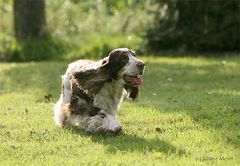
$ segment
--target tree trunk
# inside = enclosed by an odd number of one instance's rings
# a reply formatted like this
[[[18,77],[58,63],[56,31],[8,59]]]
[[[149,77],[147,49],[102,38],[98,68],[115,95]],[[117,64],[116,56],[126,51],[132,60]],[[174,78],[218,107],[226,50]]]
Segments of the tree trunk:
[[[45,0],[14,0],[14,6],[13,4],[14,10],[14,24],[15,36],[18,41],[23,41],[27,39],[37,39],[42,38],[46,35],[46,31],[45,8]]]

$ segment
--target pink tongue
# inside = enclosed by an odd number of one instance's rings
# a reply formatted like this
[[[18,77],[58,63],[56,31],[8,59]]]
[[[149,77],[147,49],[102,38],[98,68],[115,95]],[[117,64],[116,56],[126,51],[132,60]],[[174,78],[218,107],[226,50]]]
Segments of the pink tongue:
[[[130,77],[129,80],[130,82],[134,84],[134,83],[138,85],[141,85],[143,81],[141,78],[134,77]]]

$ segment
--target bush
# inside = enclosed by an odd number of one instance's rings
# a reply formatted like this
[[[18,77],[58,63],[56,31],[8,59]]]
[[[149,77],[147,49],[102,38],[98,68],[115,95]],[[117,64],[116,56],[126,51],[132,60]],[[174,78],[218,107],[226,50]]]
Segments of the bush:
[[[91,35],[81,42],[68,41],[64,41],[57,38],[53,38],[49,37],[43,40],[27,40],[21,43],[16,41],[14,38],[8,38],[2,39],[2,43],[0,50],[0,54],[4,55],[5,61],[36,61],[56,59],[60,60],[63,59],[68,59],[70,60],[84,58],[94,58],[99,59],[104,57],[108,55],[113,49],[121,47],[128,47],[138,52],[136,53],[141,53],[144,51],[143,42],[141,38],[134,35],[128,35],[130,36],[123,35],[119,36],[97,35]]]
[[[10,61],[29,61],[33,60],[64,59],[95,58],[100,58],[108,55],[111,50],[118,47],[127,47],[135,50],[139,53],[144,52],[142,40],[139,36],[145,32],[145,29],[152,20],[153,17],[149,17],[147,9],[152,8],[150,1],[137,1],[133,0],[129,1],[97,1],[93,0],[85,1],[75,0],[65,1],[61,0],[61,1],[50,0],[46,1],[46,15],[47,27],[46,31],[52,36],[42,40],[28,40],[21,43],[17,42],[14,38],[14,33],[12,21],[14,11],[13,10],[11,1],[0,1],[0,15],[2,16],[0,20],[0,59],[4,59]]]
[[[76,49],[69,53],[66,57],[68,59],[90,58],[102,58],[108,55],[113,49],[123,47],[127,47],[136,51],[139,53],[143,52],[143,44],[142,39],[134,35],[124,36],[126,35],[118,36],[106,36],[108,35],[102,36],[104,35],[98,36],[92,35],[87,38],[85,42],[80,43],[78,49]]]
[[[36,61],[54,59],[52,58],[62,59],[62,57],[67,51],[71,49],[70,45],[68,43],[58,40],[47,37],[49,38],[38,40],[27,40],[23,42],[18,42],[14,39],[6,41],[5,42],[4,54],[7,61]]]
[[[173,1],[162,1],[158,2],[159,6],[159,12],[156,12],[155,17],[156,22],[153,27],[149,28],[148,32],[146,36],[147,40],[147,46],[149,50],[153,50],[158,51],[162,49],[174,49],[192,51],[240,51],[240,19],[239,15],[240,7],[240,1],[234,0],[225,1],[221,0],[203,1],[175,0]]]

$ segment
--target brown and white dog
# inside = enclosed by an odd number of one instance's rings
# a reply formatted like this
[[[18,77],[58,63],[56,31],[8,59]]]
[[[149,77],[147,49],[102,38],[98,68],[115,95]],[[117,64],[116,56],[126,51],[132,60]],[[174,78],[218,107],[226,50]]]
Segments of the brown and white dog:
[[[125,96],[134,99],[137,97],[139,92],[139,87],[142,83],[142,78],[140,78],[144,71],[145,66],[143,61],[136,58],[136,54],[131,50],[127,48],[119,48],[114,50],[105,58],[97,62],[86,60],[80,60],[69,64],[66,72],[62,77],[62,91],[59,99],[54,108],[54,122],[60,127],[70,126],[75,125],[84,127],[85,131],[92,132],[100,131],[117,133],[121,130],[121,126],[117,119],[116,114]]]

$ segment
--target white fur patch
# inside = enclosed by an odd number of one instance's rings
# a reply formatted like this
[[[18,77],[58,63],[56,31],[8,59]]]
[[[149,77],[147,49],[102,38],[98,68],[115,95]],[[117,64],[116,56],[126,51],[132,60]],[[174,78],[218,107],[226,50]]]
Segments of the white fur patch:
[[[105,111],[100,111],[98,115],[92,117],[88,117],[84,119],[84,124],[86,128],[86,131],[91,132],[104,131],[109,132],[113,132],[120,128],[121,128],[121,126],[120,124],[115,117],[115,116],[107,114],[106,113]]]
[[[121,104],[123,100],[123,95],[124,91],[123,86],[124,83],[123,80],[114,80],[110,83],[106,83],[100,91],[99,93],[94,96],[94,106],[99,108],[107,112],[108,114],[112,115],[116,116],[115,115]]]
[[[121,74],[121,76],[125,75],[125,74],[127,75],[134,76],[138,74],[139,72],[139,68],[138,70],[137,64],[141,62],[143,63],[144,62],[136,58],[132,55],[130,53],[128,54],[129,58],[129,62],[125,65]]]

